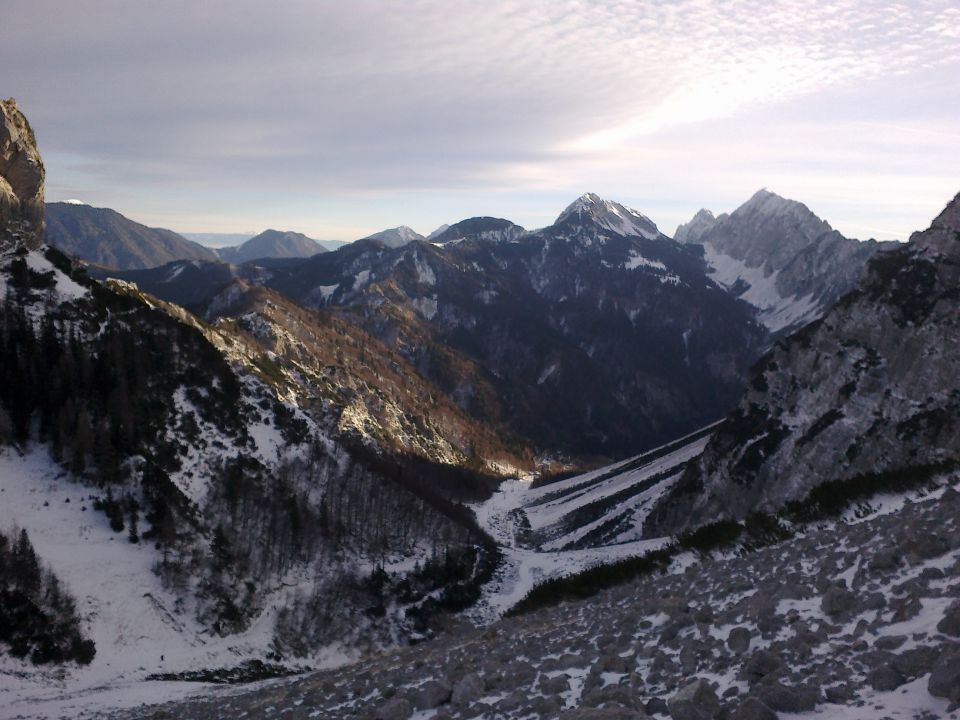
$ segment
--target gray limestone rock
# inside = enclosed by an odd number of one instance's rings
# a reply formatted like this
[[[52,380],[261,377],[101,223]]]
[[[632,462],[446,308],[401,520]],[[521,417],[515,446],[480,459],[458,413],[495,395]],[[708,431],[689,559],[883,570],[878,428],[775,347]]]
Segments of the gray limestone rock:
[[[930,672],[942,653],[940,648],[931,646],[919,646],[900,653],[891,660],[891,667],[908,678],[915,678]]]
[[[781,658],[768,650],[758,650],[752,654],[743,667],[742,672],[742,676],[751,683],[756,682],[780,670],[783,664]]]
[[[683,687],[667,701],[668,708],[672,720],[712,720],[719,715],[721,707],[718,697],[708,682],[703,679],[697,679]]]
[[[759,698],[770,708],[779,712],[804,712],[814,709],[819,699],[819,693],[809,688],[802,688],[789,687],[778,682],[774,682],[760,687],[757,691]]]
[[[44,194],[45,172],[32,129],[12,97],[8,100],[0,100],[0,249],[18,244],[32,249],[43,243],[44,227]]]
[[[737,708],[732,716],[732,720],[777,720],[777,714],[762,701],[754,697],[747,697]]]
[[[945,612],[943,617],[936,626],[938,631],[946,635],[953,637],[960,637],[960,600],[956,600],[950,605]]]
[[[751,633],[749,629],[745,627],[736,627],[730,630],[727,639],[727,645],[734,654],[741,655],[746,653],[749,648],[751,639]]]
[[[928,692],[933,696],[946,698],[952,702],[960,702],[960,654],[943,655],[934,665],[928,683]]]
[[[461,678],[453,687],[451,698],[452,703],[456,705],[466,705],[478,699],[483,696],[485,688],[483,679],[475,673],[470,673]]]
[[[849,613],[853,611],[857,605],[857,599],[856,595],[845,587],[838,585],[831,585],[824,594],[822,600],[822,608],[825,614],[832,617]]]
[[[404,698],[392,698],[379,707],[374,714],[375,720],[408,720],[413,713],[413,707],[411,703]]]
[[[414,704],[417,710],[426,710],[433,709],[441,705],[450,701],[452,694],[452,689],[449,683],[443,680],[437,680],[429,680],[418,688],[414,696]]]
[[[870,672],[867,677],[867,682],[874,690],[881,691],[888,691],[896,689],[906,682],[905,676],[889,664],[884,664]]]

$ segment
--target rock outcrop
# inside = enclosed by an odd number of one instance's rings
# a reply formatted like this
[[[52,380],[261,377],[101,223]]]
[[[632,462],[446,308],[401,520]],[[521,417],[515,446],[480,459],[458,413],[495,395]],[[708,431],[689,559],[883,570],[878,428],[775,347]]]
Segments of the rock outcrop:
[[[959,194],[924,232],[915,233],[908,244],[872,258],[858,288],[840,301],[824,318],[781,342],[758,364],[750,386],[739,405],[715,435],[698,462],[690,466],[678,486],[652,515],[646,530],[653,534],[678,531],[725,518],[741,518],[755,510],[772,510],[803,497],[820,483],[870,474],[917,471],[960,459],[960,198]]]
[[[19,109],[15,100],[11,98],[7,100],[0,100],[0,248],[21,244],[33,249],[43,242],[44,224],[44,188],[45,172],[33,132],[26,118]]]

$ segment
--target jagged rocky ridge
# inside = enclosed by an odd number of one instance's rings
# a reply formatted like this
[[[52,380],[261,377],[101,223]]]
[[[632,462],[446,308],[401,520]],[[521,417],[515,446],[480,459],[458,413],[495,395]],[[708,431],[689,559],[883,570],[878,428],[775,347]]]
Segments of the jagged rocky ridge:
[[[405,355],[424,376],[436,383],[467,411],[485,421],[502,422],[543,449],[562,450],[573,455],[619,456],[676,437],[717,418],[740,391],[744,371],[763,348],[764,332],[751,321],[749,310],[707,279],[696,248],[679,245],[653,231],[641,216],[623,211],[614,232],[605,216],[595,219],[590,199],[576,202],[551,227],[510,242],[467,240],[439,247],[417,242],[393,251],[374,244],[359,244],[295,267],[276,268],[267,284],[306,306],[335,308]],[[442,356],[449,349],[478,369],[466,375],[450,373]]]
[[[576,460],[627,455],[682,435],[723,415],[741,391],[745,370],[765,347],[766,332],[752,320],[751,309],[708,280],[698,247],[674,243],[641,214],[587,194],[564,211],[553,226],[531,234],[504,220],[477,218],[450,227],[431,243],[416,241],[392,249],[375,240],[363,240],[303,262],[259,261],[255,272],[247,265],[237,274],[278,291],[302,306],[337,314],[404,356],[417,373],[479,422],[507,429],[539,451]],[[178,265],[153,271],[119,273],[159,297],[189,304],[196,312],[208,312],[202,302],[222,290],[216,273],[205,273],[212,281],[194,282],[200,268]]]
[[[32,248],[37,247],[44,239],[44,191],[45,173],[32,129],[13,98],[0,101],[0,249],[19,244]]]
[[[648,532],[656,536],[724,518],[740,518],[753,510],[769,510],[802,497],[819,483],[866,474],[942,464],[960,459],[960,232],[960,196],[952,200],[927,230],[913,234],[908,244],[872,258],[857,289],[846,296],[825,317],[777,344],[758,365],[743,399],[715,436],[698,463],[690,468],[670,497],[661,504],[649,523]]]
[[[756,307],[760,321],[773,333],[783,336],[818,318],[855,285],[867,260],[879,251],[896,247],[897,243],[879,243],[873,240],[861,241],[846,238],[801,203],[783,198],[766,190],[761,190],[733,212],[715,217],[707,210],[702,210],[688,223],[678,227],[674,237],[679,242],[701,244],[713,279],[728,289],[731,293]]]

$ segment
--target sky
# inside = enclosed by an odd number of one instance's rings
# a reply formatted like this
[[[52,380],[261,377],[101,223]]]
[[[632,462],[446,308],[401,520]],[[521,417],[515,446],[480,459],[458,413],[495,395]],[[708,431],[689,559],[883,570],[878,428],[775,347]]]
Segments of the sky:
[[[531,229],[549,225],[568,203],[589,190],[648,214],[668,236],[702,207],[729,213],[761,187],[803,202],[847,236],[899,240],[924,227],[960,189],[960,5],[954,0],[863,2],[656,0],[485,0],[202,2],[0,0],[0,96],[15,97],[35,130],[47,170],[47,200],[75,199],[115,209],[140,222],[184,232],[254,233],[269,227],[299,231],[319,239],[351,240],[402,223],[422,232],[478,214],[505,217]]]

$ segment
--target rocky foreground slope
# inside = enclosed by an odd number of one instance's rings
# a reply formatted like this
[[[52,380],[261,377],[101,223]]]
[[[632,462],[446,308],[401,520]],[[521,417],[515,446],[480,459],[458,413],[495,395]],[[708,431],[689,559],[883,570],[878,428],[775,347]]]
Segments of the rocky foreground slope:
[[[955,475],[937,489],[923,491],[911,498],[884,497],[839,521],[809,526],[791,540],[740,556],[732,553],[716,558],[680,555],[666,574],[647,577],[581,602],[563,605],[390,653],[341,669],[214,694],[160,707],[141,708],[116,717],[198,719],[246,717],[321,718],[561,718],[568,720],[643,718],[769,720],[799,712],[830,718],[960,718],[960,496]]]

